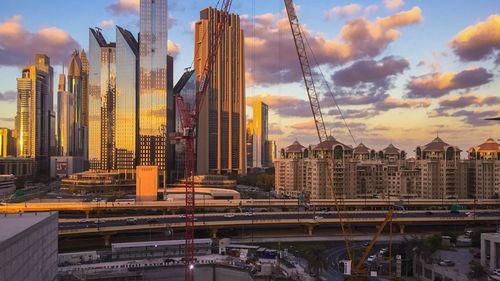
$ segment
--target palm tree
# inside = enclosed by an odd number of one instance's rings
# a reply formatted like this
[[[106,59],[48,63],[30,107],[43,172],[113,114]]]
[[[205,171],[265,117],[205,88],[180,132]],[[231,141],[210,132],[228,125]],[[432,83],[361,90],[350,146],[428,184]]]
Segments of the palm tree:
[[[311,247],[306,249],[304,253],[307,260],[308,260],[309,268],[312,272],[314,272],[316,276],[316,280],[319,280],[320,276],[320,274],[324,268],[326,268],[327,264],[326,251],[322,248],[317,246],[313,246]]]
[[[470,271],[468,274],[468,278],[472,281],[482,281],[487,280],[488,274],[486,270],[480,263],[476,261],[472,261],[470,264]]]

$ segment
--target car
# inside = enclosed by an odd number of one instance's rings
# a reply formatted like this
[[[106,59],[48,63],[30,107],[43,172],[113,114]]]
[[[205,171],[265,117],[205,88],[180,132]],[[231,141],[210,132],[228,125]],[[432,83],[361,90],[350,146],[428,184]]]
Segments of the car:
[[[498,269],[493,270],[493,274],[499,276],[500,276],[500,268],[496,268]]]
[[[253,216],[254,215],[253,212],[247,212],[243,215],[248,216]]]
[[[180,217],[178,218],[185,218],[185,214],[180,214],[176,216]]]
[[[135,224],[137,223],[137,219],[135,218],[129,217],[131,218],[127,218],[126,220],[126,224],[132,225],[130,224]]]
[[[224,217],[227,218],[231,218],[235,217],[235,215],[230,213],[224,214]]]
[[[57,196],[56,199],[62,199],[64,197],[60,196]]]
[[[79,223],[88,223],[89,221],[85,219],[81,220],[80,219]]]
[[[443,260],[439,262],[439,265],[442,266],[453,266],[456,264],[453,261],[449,260]]]
[[[461,213],[457,210],[451,210],[450,213],[453,214],[458,214]]]
[[[321,216],[314,216],[315,221],[316,220],[323,219],[323,217]]]
[[[433,215],[433,212],[431,211],[427,211],[424,213],[428,216]]]
[[[383,248],[381,249],[380,249],[379,253],[382,254],[387,253],[389,251],[388,248]]]
[[[365,242],[361,245],[364,247],[368,247],[370,243],[371,242]]]
[[[376,260],[376,255],[372,255],[368,257],[367,260],[368,262],[372,262]]]

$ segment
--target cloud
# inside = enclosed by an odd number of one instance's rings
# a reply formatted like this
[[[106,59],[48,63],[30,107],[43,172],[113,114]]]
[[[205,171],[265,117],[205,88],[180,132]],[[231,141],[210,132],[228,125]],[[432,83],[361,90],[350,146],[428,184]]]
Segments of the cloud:
[[[336,72],[332,75],[332,79],[337,86],[350,87],[354,86],[359,83],[364,83],[368,82],[377,84],[386,83],[386,79],[390,76],[392,76],[402,72],[409,67],[409,62],[403,58],[398,58],[390,56],[391,57],[386,57],[379,61],[370,59],[368,60],[361,60],[354,63],[350,66]]]
[[[482,105],[491,106],[500,104],[500,96],[481,96],[470,93],[468,94],[441,99],[439,102],[440,107],[445,108],[463,108],[471,106],[484,106]]]
[[[461,71],[458,73],[440,73],[438,72],[415,77],[408,83],[407,88],[410,91],[406,94],[410,98],[415,98],[428,97],[435,98],[443,96],[449,93],[450,91],[460,89],[466,89],[479,86],[490,82],[493,75],[484,68],[480,67]]]
[[[461,110],[451,114],[451,116],[456,117],[462,117],[462,121],[463,121],[468,124],[474,126],[491,126],[491,121],[485,120],[484,121],[485,118],[494,117],[498,116],[500,113],[500,111],[496,110],[481,111],[465,110]]]
[[[266,94],[262,94],[255,96],[246,96],[246,105],[250,106],[257,101],[261,101],[267,104],[270,110],[275,112],[279,115],[283,117],[308,117],[312,116],[310,107],[309,102],[295,97],[289,96],[281,96]]]
[[[396,108],[425,108],[430,106],[431,105],[431,101],[427,99],[415,100],[403,99],[399,99],[391,97],[388,97],[383,101],[375,104],[375,109],[381,111],[385,111]]]
[[[493,56],[494,52],[500,50],[500,15],[490,15],[487,20],[470,26],[459,32],[449,43],[455,54],[461,59],[465,61],[474,61],[486,59]]]
[[[365,108],[361,109],[352,109],[342,110],[342,114],[345,119],[359,119],[370,118],[375,116],[379,114],[379,112],[377,112],[370,108]],[[337,119],[342,119],[342,118],[337,108],[333,109],[329,109],[328,114],[330,116],[336,116]]]
[[[280,135],[284,134],[279,123],[271,123],[269,127],[269,132],[267,132],[271,135]]]
[[[49,56],[52,64],[66,63],[71,53],[75,49],[80,49],[79,45],[70,35],[60,28],[54,27],[44,27],[36,32],[32,32],[24,28],[21,24],[21,16],[13,16],[0,24],[0,65],[9,65],[16,66],[25,64],[33,61],[34,53],[43,53]]]
[[[341,18],[354,15],[355,14],[361,11],[361,5],[352,3],[347,5],[341,6],[336,6],[332,8],[325,13],[325,17],[327,20],[331,20],[335,18]]]
[[[17,100],[17,92],[13,91],[7,91],[5,92],[0,92],[0,101],[12,102]]]
[[[117,0],[116,2],[108,6],[108,8],[113,14],[120,15],[135,14],[139,14],[140,4],[140,0]]]
[[[0,121],[7,122],[14,122],[14,118],[10,117],[0,117]]]
[[[302,79],[299,62],[297,58],[288,20],[285,14],[265,14],[265,17],[256,17],[255,23],[248,17],[241,17],[241,23],[246,35],[245,41],[246,61],[246,74],[247,82],[263,85],[282,83],[298,82]],[[338,66],[357,59],[372,58],[382,53],[390,43],[395,41],[400,35],[398,29],[403,27],[420,23],[423,19],[420,8],[415,8],[371,21],[361,17],[348,21],[342,28],[338,36],[333,39],[327,38],[321,33],[314,33],[305,26],[301,27],[309,43],[314,52],[319,65]]]
[[[172,40],[168,40],[168,44],[167,48],[168,52],[169,55],[175,58],[180,52],[180,45],[171,41]]]
[[[102,29],[110,28],[114,26],[114,23],[112,19],[105,19],[107,20],[103,20],[99,23],[99,27],[104,28]]]
[[[393,10],[398,8],[404,5],[404,1],[402,0],[385,0],[384,3],[385,7],[390,10]]]

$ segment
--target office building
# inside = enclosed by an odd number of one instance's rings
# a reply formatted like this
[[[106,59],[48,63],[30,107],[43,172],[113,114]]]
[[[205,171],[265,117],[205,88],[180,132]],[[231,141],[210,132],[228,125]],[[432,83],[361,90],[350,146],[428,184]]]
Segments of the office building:
[[[65,76],[64,69],[62,74],[60,74],[59,79],[57,97],[57,155],[62,156],[72,156],[74,152],[73,148],[74,142],[74,124],[73,97],[71,93],[66,90],[66,80]]]
[[[82,49],[80,53],[80,57],[82,68],[81,76],[82,86],[82,123],[85,128],[88,128],[88,99],[89,91],[88,87],[89,69],[89,64],[88,60],[87,55],[84,49]],[[88,142],[88,139],[84,141]],[[86,147],[86,145],[83,146]]]
[[[137,166],[136,179],[136,201],[142,202],[145,201],[156,201],[158,193],[158,166]]]
[[[253,168],[254,162],[253,164],[254,138],[254,132],[253,121],[254,120],[251,119],[247,120],[246,137],[246,151],[247,165],[247,169],[249,169]]]
[[[22,177],[31,177],[36,175],[37,169],[37,164],[34,158],[16,157],[12,157],[0,157],[0,174],[11,174],[19,178]]]
[[[265,151],[263,161],[263,166],[266,167],[273,167],[274,165],[274,161],[276,160],[277,156],[277,146],[275,141],[271,140],[266,140],[265,143]]]
[[[175,132],[175,123],[173,89],[173,58],[167,55],[167,39],[168,29],[167,0],[140,0],[140,25],[139,46],[140,62],[139,79],[140,83],[139,90],[139,166],[159,166],[160,185],[170,181],[167,177],[167,172],[174,168],[175,145],[169,144],[168,135]]]
[[[214,63],[212,76],[206,78],[210,81],[200,114],[197,136],[197,174],[246,174],[246,155],[247,151],[246,146],[245,78],[244,55],[244,37],[239,18],[237,14],[229,14],[224,23],[226,32],[221,37],[220,47],[215,61],[221,63]],[[210,40],[218,27],[217,20],[221,15],[219,11],[211,7],[200,11],[200,20],[195,23],[195,30],[194,67],[196,71],[197,83],[204,79],[203,72],[207,59]]]
[[[21,281],[56,280],[57,272],[58,232],[58,217],[57,212],[38,212],[36,213],[10,214],[0,216],[0,258],[0,280]]]
[[[35,158],[38,163],[39,171],[48,174],[49,161],[50,157],[55,151],[55,116],[53,112],[53,70],[48,57],[42,54],[35,54],[35,63],[23,68],[21,77],[17,79],[17,86],[18,94],[16,124],[16,129],[18,136],[18,156],[22,157]]]
[[[115,125],[116,168],[119,172],[127,174],[133,174],[135,166],[137,154],[137,128],[138,124],[137,120],[138,88],[139,50],[138,42],[129,31],[117,26],[116,31],[116,127]]]
[[[0,157],[15,156],[16,156],[16,140],[15,133],[14,131],[7,128],[0,128]]]
[[[88,79],[89,97],[88,102],[89,106],[88,151],[90,168],[94,170],[104,170],[109,171],[115,167],[115,129],[116,75],[116,60],[115,43],[108,43],[102,34],[99,30],[90,28],[89,35],[89,75]]]
[[[483,199],[498,198],[500,195],[500,145],[493,138],[488,138],[485,142],[468,150],[469,155],[469,159],[465,161],[464,165],[468,168],[468,184],[465,186],[469,187],[468,193],[471,198]]]
[[[72,152],[71,156],[84,156],[84,147],[85,143],[86,127],[84,127],[83,104],[83,68],[79,53],[76,49],[72,54],[68,65],[67,84],[67,90],[70,94],[73,102],[72,111],[72,129],[70,142],[72,143]]]
[[[253,157],[253,167],[261,168],[266,165],[264,158],[266,158],[267,149],[266,144],[267,139],[268,141],[268,105],[260,101],[253,102],[253,124],[254,134]]]

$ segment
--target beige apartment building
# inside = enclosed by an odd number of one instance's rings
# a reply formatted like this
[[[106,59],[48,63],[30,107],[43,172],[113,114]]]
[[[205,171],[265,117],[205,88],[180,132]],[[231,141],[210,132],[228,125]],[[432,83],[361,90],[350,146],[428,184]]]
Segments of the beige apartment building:
[[[354,148],[330,137],[327,141],[306,148],[297,141],[280,151],[279,158],[275,160],[275,189],[278,194],[289,197],[297,197],[301,194],[308,195],[312,199],[324,199],[333,198],[333,189],[338,197],[347,198],[385,198],[389,197],[438,199],[463,198],[497,198],[500,190],[500,145],[491,139],[480,145],[469,150],[469,159],[460,159],[460,149],[443,141],[439,136],[427,144],[415,147],[416,158],[406,159],[406,153],[391,144],[378,152],[361,143]]]

